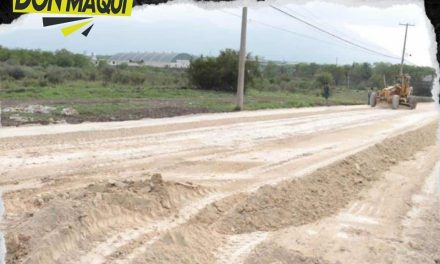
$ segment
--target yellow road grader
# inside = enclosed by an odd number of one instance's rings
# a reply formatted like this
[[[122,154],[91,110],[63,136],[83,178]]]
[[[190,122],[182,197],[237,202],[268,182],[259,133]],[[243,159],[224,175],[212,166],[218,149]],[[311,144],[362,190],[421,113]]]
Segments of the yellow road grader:
[[[405,35],[402,55],[400,67],[400,73],[398,77],[398,83],[392,86],[386,87],[376,92],[371,93],[369,100],[370,107],[375,107],[377,103],[385,102],[391,105],[393,109],[397,109],[401,105],[407,106],[411,109],[415,109],[417,104],[416,97],[412,96],[413,88],[410,84],[410,76],[403,73],[403,67],[405,58],[406,44],[408,31],[408,27],[415,25],[405,24],[399,24],[406,27],[405,31]]]
[[[412,96],[413,87],[410,84],[410,76],[406,74],[401,74],[399,79],[399,83],[395,84],[395,85],[384,88],[376,92],[371,92],[369,103],[371,107],[375,107],[378,103],[385,102],[391,105],[392,109],[397,109],[401,105],[407,106],[411,109],[415,109],[417,104],[416,97]]]

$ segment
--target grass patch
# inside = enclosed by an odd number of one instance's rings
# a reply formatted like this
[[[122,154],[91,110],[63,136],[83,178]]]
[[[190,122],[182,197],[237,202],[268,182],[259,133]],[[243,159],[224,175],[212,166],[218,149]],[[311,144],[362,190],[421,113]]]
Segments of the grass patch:
[[[149,117],[163,117],[204,112],[229,112],[234,111],[236,103],[236,93],[192,89],[175,86],[153,86],[149,84],[142,85],[106,84],[99,81],[89,82],[79,80],[67,82],[60,84],[40,87],[36,86],[22,86],[20,81],[15,82],[7,88],[0,89],[0,98],[3,107],[10,105],[22,105],[39,104],[55,106],[57,110],[48,116],[40,116],[36,115],[29,117],[36,122],[45,124],[54,120],[66,119],[67,122],[102,121],[137,119]],[[320,95],[320,90],[298,90],[294,92],[284,91],[273,91],[249,89],[245,95],[245,110],[308,107],[325,105],[325,100]],[[364,104],[367,100],[367,92],[340,88],[334,88],[329,101],[331,105],[341,105]],[[78,111],[79,116],[73,117],[66,117],[61,114],[61,110],[66,107],[72,107]],[[3,125],[8,125],[8,116],[3,116]],[[17,125],[14,121],[11,125]]]

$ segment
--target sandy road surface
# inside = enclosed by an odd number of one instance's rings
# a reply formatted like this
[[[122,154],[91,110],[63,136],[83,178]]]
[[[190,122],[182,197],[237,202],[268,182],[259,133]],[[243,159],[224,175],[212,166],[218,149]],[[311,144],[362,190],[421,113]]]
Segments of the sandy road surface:
[[[417,174],[416,180],[409,182],[407,190],[401,191],[397,180],[387,176],[377,182],[371,194],[362,188],[332,211],[322,215],[323,221],[316,222],[319,217],[292,228],[290,223],[274,228],[256,224],[255,230],[230,232],[221,226],[235,218],[225,213],[223,223],[214,223],[210,207],[216,207],[216,214],[240,206],[258,193],[261,186],[277,186],[293,179],[306,176],[318,169],[335,163],[385,140],[414,130],[423,129],[437,120],[437,113],[432,104],[420,104],[416,111],[405,110],[373,109],[362,106],[279,110],[203,115],[162,119],[111,123],[11,128],[0,129],[0,187],[4,195],[6,214],[2,226],[6,233],[8,254],[7,261],[11,263],[143,263],[214,263],[239,263],[254,260],[255,250],[273,240],[292,258],[290,250],[299,250],[303,255],[320,257],[331,263],[339,260],[343,263],[353,257],[349,254],[336,254],[332,248],[315,249],[316,239],[313,234],[323,232],[323,239],[327,245],[337,244],[350,251],[350,246],[362,248],[362,241],[352,245],[345,240],[352,233],[377,233],[385,229],[392,233],[391,239],[401,240],[399,231],[388,230],[387,226],[370,228],[369,224],[376,226],[380,219],[391,219],[392,224],[409,210],[397,198],[390,202],[381,200],[384,194],[390,192],[408,199],[417,191],[417,185],[430,175],[438,154],[433,142],[414,144],[414,160],[427,155],[424,171],[413,167],[420,163],[406,164],[407,170]],[[389,258],[371,258],[371,251],[358,256],[360,263],[387,262],[396,255],[389,249],[386,254]],[[384,166],[376,170],[378,175],[404,173]],[[384,216],[381,206],[401,209]],[[350,219],[368,227],[349,226]],[[409,162],[391,158],[390,164]],[[162,178],[149,179],[154,173],[161,173]],[[366,193],[363,198],[356,195]],[[223,203],[227,208],[220,210]],[[297,243],[289,243],[293,238]]]

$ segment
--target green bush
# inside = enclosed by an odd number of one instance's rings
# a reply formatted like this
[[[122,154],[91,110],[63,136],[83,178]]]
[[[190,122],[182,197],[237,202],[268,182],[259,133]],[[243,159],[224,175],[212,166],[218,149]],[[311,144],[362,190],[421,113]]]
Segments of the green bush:
[[[144,83],[146,79],[146,78],[142,73],[138,72],[132,72],[130,76],[130,80],[131,84],[138,85],[140,85]]]
[[[60,84],[64,82],[66,73],[64,70],[57,67],[51,67],[49,68],[48,68],[46,73],[44,77],[49,83],[54,84]]]
[[[48,86],[48,84],[47,80],[42,79],[40,80],[39,80],[38,84],[40,87],[44,87]]]
[[[124,71],[118,70],[114,70],[114,71],[110,69],[106,69],[107,74],[103,72],[104,75],[107,75],[112,78],[111,79],[113,82],[123,84],[129,84],[130,82],[130,78],[129,74]]]
[[[98,67],[100,75],[100,79],[104,81],[104,83],[108,83],[109,81],[113,80],[113,75],[116,69],[113,67],[107,64],[108,63],[104,61],[100,61]]]
[[[82,68],[68,68],[67,71],[68,78],[71,80],[87,80],[88,78],[88,72]]]
[[[238,78],[238,74],[239,52],[229,49],[221,51],[219,57],[201,57],[192,61],[188,70],[189,81],[198,89],[211,90],[218,90],[222,91],[235,92],[236,90]],[[254,83],[254,79],[260,76],[260,73],[258,60],[248,55],[247,58],[245,76],[245,88]]]
[[[333,77],[331,73],[327,72],[323,72],[316,74],[315,79],[317,83],[319,86],[323,86],[325,84],[332,84],[333,82]]]
[[[140,85],[144,83],[146,79],[145,75],[140,72],[135,71],[121,70],[120,68],[116,68],[111,74],[113,82],[123,84],[127,84]]]
[[[86,56],[79,54],[75,54],[68,51],[64,49],[55,52],[55,53],[46,51],[36,50],[32,50],[18,49],[14,50],[5,48],[0,46],[0,62],[6,62],[11,65],[18,65],[35,67],[36,66],[45,66],[54,65],[62,67],[80,67],[78,68],[91,67],[92,65],[90,59]]]
[[[7,74],[16,80],[18,80],[22,79],[27,75],[21,66],[7,66],[6,69]]]

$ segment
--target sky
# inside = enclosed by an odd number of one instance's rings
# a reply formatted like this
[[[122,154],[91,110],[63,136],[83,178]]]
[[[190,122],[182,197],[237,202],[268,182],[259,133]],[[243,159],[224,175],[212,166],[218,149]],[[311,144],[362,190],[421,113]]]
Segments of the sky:
[[[351,6],[335,3],[312,1],[294,4],[285,1],[273,4],[289,13],[336,35],[365,47],[398,58],[392,59],[374,54],[340,41],[277,11],[265,3],[249,6],[248,16],[249,20],[247,36],[247,51],[265,59],[292,62],[305,62],[349,64],[353,62],[372,62],[383,61],[399,63],[402,52],[405,27],[398,24],[408,22],[416,25],[409,28],[406,57],[409,64],[432,66],[434,44],[432,28],[423,8],[423,1],[417,1],[378,7],[362,6]],[[238,5],[206,5],[180,1],[176,3],[135,7],[131,17],[95,17],[93,29],[87,38],[81,35],[80,31],[65,38],[60,32],[61,26],[42,28],[41,15],[32,14],[23,16],[13,25],[0,25],[0,45],[12,48],[20,48],[54,50],[65,48],[73,52],[90,54],[109,55],[121,52],[142,52],[146,51],[165,52],[185,52],[194,55],[216,55],[224,48],[240,49],[241,7]]]

